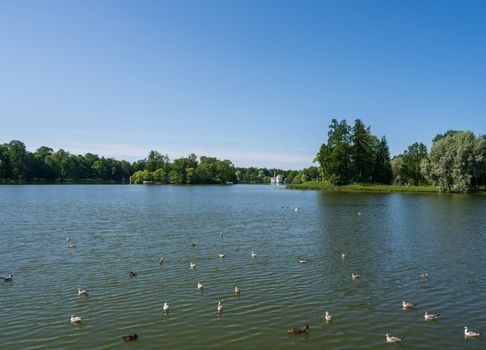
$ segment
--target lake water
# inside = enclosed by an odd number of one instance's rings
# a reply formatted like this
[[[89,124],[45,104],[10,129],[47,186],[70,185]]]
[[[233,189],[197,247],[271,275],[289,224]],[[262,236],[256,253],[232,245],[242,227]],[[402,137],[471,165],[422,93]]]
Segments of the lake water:
[[[0,186],[0,275],[14,274],[14,282],[0,282],[0,349],[318,349],[385,349],[397,346],[385,343],[385,333],[406,337],[399,349],[486,349],[486,335],[467,342],[463,336],[463,326],[486,333],[486,197],[467,195],[338,193],[281,190],[268,186],[235,185],[230,186],[28,185],[24,186]],[[287,335],[287,327],[302,327],[310,325],[310,334],[301,336]],[[424,322],[425,311],[441,314],[437,322]],[[136,332],[139,336],[138,342],[124,343],[120,337]],[[401,306],[402,299],[418,304],[416,310],[404,311]],[[81,315],[85,320],[78,327],[68,321],[71,314]],[[322,315],[327,309],[335,316],[332,323],[326,324]],[[90,297],[77,296],[77,287],[90,289]],[[218,316],[215,305],[222,298],[225,312]],[[170,303],[171,312],[165,315],[161,309],[164,302]],[[77,244],[76,248],[67,248],[66,235]],[[419,280],[418,273],[427,271],[430,280]],[[195,288],[199,280],[206,286],[202,293]],[[352,272],[362,274],[361,280],[351,280]],[[234,294],[235,283],[241,287],[241,295]],[[139,275],[129,279],[128,271],[136,271]],[[249,256],[253,249],[259,254],[255,259]],[[189,268],[190,261],[197,264],[195,271]],[[340,251],[350,253],[343,261]],[[162,265],[158,264],[161,256],[168,261]],[[220,251],[227,256],[223,259],[217,258]],[[307,263],[299,263],[298,258],[305,258]]]

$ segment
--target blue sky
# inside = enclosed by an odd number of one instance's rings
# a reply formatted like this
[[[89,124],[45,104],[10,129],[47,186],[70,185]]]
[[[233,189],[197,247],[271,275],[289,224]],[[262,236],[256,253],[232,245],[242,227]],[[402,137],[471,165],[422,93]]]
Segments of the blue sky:
[[[238,166],[260,166],[298,169],[310,165],[319,147],[327,138],[328,126],[332,118],[352,120],[360,117],[378,137],[386,134],[392,155],[400,154],[410,144],[419,140],[429,146],[434,136],[449,129],[471,130],[478,134],[485,134],[486,85],[486,1],[271,1],[267,0],[221,1],[6,1],[0,0],[0,143],[20,138],[32,151],[43,144],[77,153],[91,152],[120,159],[134,160],[144,158],[153,148],[174,158],[192,153],[230,159]]]

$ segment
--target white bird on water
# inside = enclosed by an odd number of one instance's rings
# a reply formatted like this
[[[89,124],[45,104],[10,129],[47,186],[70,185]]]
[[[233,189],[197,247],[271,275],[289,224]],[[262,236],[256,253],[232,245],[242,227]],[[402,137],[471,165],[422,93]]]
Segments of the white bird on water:
[[[348,253],[344,252],[342,252],[341,255],[342,259],[346,258],[348,255]]]
[[[221,302],[222,301],[218,301],[217,310],[218,313],[221,313],[223,310],[223,306]]]
[[[161,264],[163,264],[165,262],[163,258],[161,256],[159,262]]]
[[[419,278],[422,279],[427,279],[429,278],[429,274],[426,272],[424,273],[419,273]]]
[[[411,302],[402,301],[402,305],[403,309],[409,310],[411,309],[415,309],[417,305],[418,304],[409,303]]]
[[[439,316],[439,314],[430,314],[427,312],[425,312],[424,319],[428,321],[437,320]]]
[[[225,258],[225,254],[223,253],[221,253],[217,256],[219,256],[219,258]]]
[[[303,263],[301,264],[306,263],[307,263],[307,260],[303,258],[299,258],[299,263]]]
[[[81,323],[82,319],[82,317],[81,316],[71,315],[70,320],[70,322],[74,324],[78,324]]]
[[[163,306],[163,310],[166,314],[167,313],[170,311],[170,307],[169,307],[168,303],[164,303]]]
[[[251,251],[251,257],[255,258],[256,256],[257,258],[257,254],[256,251]]]
[[[466,338],[477,337],[481,335],[481,333],[477,332],[476,332],[469,330],[467,326],[465,326],[464,329],[464,334]]]
[[[71,248],[75,248],[76,246],[76,244],[71,242],[72,243],[69,243],[68,247]]]
[[[327,322],[331,322],[332,320],[332,314],[327,311],[325,313],[325,319]]]
[[[78,295],[81,296],[88,296],[88,294],[89,290],[85,289],[87,290],[81,290],[79,287],[78,289]]]
[[[196,264],[192,262],[190,262],[190,267],[191,269],[195,269],[196,268]]]
[[[204,288],[203,283],[199,282],[198,281],[197,288],[199,290],[203,290]]]
[[[356,280],[361,278],[361,275],[359,274],[352,273],[352,280]]]
[[[298,207],[294,208],[294,212],[296,212],[296,213],[300,211],[300,209],[301,208]]]
[[[239,294],[241,290],[240,287],[236,286],[235,285],[234,292],[237,294]]]
[[[391,334],[386,334],[386,342],[389,343],[398,343],[402,341],[403,339],[403,337],[393,336],[389,335]]]

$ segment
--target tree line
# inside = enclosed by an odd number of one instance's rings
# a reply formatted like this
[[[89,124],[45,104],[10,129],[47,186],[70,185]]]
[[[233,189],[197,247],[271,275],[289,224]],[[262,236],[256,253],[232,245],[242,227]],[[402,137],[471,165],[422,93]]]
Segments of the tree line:
[[[152,149],[146,158],[133,162],[102,157],[92,153],[87,153],[83,155],[76,155],[62,149],[55,151],[51,147],[42,146],[34,152],[29,152],[23,142],[17,140],[13,140],[8,143],[0,144],[0,182],[79,182],[92,181],[126,183],[141,183],[145,181],[152,181],[157,183],[178,184],[217,184],[229,182],[261,184],[270,182],[270,178],[274,173],[283,175],[288,181],[299,183],[314,179],[318,176],[318,167],[311,167],[298,171],[294,170],[272,169],[251,167],[247,168],[234,166],[231,161],[204,156],[198,157],[194,154],[171,161],[168,156]]]
[[[329,127],[327,142],[322,144],[314,160],[319,163],[319,173],[322,179],[337,185],[342,185],[354,182],[406,185],[430,185],[437,186],[442,192],[470,192],[478,190],[482,185],[486,185],[486,136],[476,136],[470,131],[450,130],[443,134],[438,134],[432,141],[432,146],[429,153],[425,144],[417,142],[411,145],[401,154],[390,159],[389,149],[385,136],[379,138],[371,133],[371,129],[364,124],[360,119],[356,119],[352,126],[344,120],[339,121],[333,118]]]

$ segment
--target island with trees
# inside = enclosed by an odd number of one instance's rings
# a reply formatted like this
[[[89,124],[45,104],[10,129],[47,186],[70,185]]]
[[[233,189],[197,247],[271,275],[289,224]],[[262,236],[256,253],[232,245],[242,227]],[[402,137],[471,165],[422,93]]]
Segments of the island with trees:
[[[321,181],[312,181],[288,186],[294,189],[314,189],[344,191],[379,191],[424,192],[449,192],[464,193],[485,190],[486,180],[486,136],[475,136],[471,131],[450,130],[435,137],[429,152],[423,143],[417,142],[411,145],[401,154],[390,159],[386,137],[379,138],[371,133],[371,128],[366,126],[360,119],[356,119],[352,126],[345,121],[333,119],[329,127],[327,142],[322,144],[314,160],[319,164],[318,169]]]

